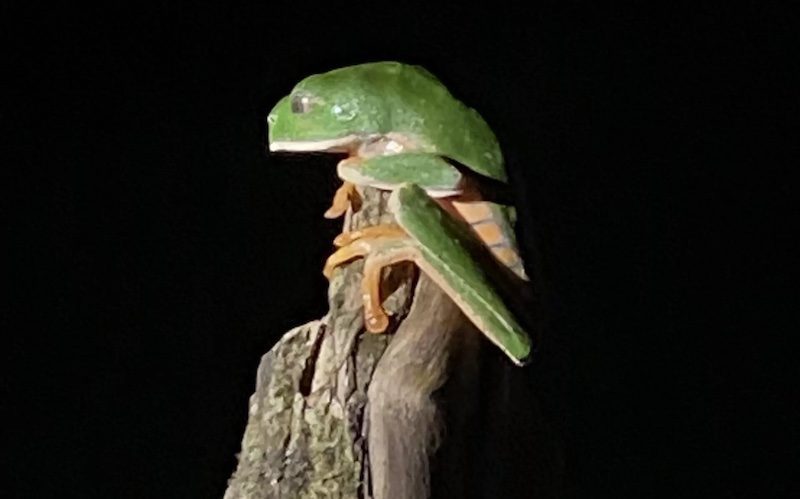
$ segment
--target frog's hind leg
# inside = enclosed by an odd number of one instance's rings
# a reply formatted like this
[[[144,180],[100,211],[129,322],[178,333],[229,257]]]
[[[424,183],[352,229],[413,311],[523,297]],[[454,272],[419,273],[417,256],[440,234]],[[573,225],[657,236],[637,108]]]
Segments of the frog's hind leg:
[[[389,319],[382,305],[382,299],[380,294],[382,274],[383,269],[396,263],[407,261],[417,261],[419,256],[418,251],[415,247],[407,244],[395,244],[402,241],[386,242],[387,246],[391,246],[366,257],[363,271],[362,290],[362,295],[364,306],[364,318],[367,331],[374,333],[382,333],[388,328]]]

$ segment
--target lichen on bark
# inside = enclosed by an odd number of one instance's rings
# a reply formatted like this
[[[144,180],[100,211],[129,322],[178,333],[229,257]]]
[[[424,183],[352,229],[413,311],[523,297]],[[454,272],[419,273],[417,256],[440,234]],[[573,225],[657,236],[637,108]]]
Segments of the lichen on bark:
[[[334,274],[329,287],[329,312],[322,318],[292,329],[262,358],[258,371],[255,393],[250,397],[250,409],[237,468],[229,482],[224,498],[340,497],[344,498],[367,497],[365,470],[367,447],[364,420],[368,386],[376,365],[390,340],[392,331],[382,335],[364,334],[363,309],[360,289],[362,261],[355,261]],[[402,320],[410,304],[416,274],[410,265],[397,265],[385,272],[385,282],[389,292],[384,305],[396,324]],[[360,190],[363,201],[359,212],[346,214],[345,226],[351,229],[390,222],[393,218],[386,208],[387,193],[371,189]]]

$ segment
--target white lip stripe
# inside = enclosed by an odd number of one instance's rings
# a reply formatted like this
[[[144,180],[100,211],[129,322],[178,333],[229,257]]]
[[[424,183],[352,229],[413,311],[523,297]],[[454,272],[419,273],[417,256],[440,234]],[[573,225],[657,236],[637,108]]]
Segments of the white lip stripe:
[[[307,152],[322,151],[352,144],[358,140],[358,136],[352,134],[343,137],[332,139],[316,141],[274,141],[269,144],[270,151]]]

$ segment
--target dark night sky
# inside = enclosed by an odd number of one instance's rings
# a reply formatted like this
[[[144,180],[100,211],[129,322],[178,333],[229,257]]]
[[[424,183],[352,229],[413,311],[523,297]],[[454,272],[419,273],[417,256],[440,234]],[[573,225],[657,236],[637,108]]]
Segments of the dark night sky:
[[[321,217],[336,186],[332,158],[272,159],[264,152],[267,110],[300,78],[347,64],[392,59],[424,65],[489,121],[502,141],[523,222],[519,229],[529,270],[541,280],[547,301],[549,351],[531,374],[538,377],[545,406],[565,445],[569,487],[573,497],[684,497],[702,493],[730,498],[754,489],[773,497],[783,487],[770,476],[768,463],[790,455],[762,447],[767,421],[789,421],[781,402],[770,397],[765,406],[742,402],[741,393],[769,392],[770,378],[751,363],[761,353],[741,325],[750,315],[747,296],[732,297],[717,307],[708,272],[690,272],[685,260],[705,250],[729,252],[712,237],[743,212],[752,193],[765,188],[756,175],[740,182],[717,177],[709,152],[730,143],[720,130],[745,121],[735,110],[760,77],[743,70],[743,84],[722,76],[729,65],[754,64],[767,41],[734,27],[732,40],[722,42],[717,12],[639,12],[574,4],[532,6],[529,13],[504,8],[417,10],[398,4],[367,4],[337,11],[253,1],[248,7],[160,7],[62,12],[28,9],[5,34],[12,87],[5,93],[16,109],[3,113],[7,150],[19,156],[4,168],[5,184],[17,186],[3,202],[22,215],[7,223],[17,253],[11,269],[12,312],[24,314],[24,328],[7,328],[10,360],[27,368],[10,389],[27,424],[8,434],[21,450],[9,464],[24,497],[220,497],[234,467],[258,360],[286,329],[321,316],[326,308],[322,264],[339,225]],[[702,261],[736,287],[746,261],[767,264],[754,255],[727,266],[714,258]],[[722,310],[714,319],[689,319],[688,304]],[[715,230],[688,231],[688,221],[714,221]]]

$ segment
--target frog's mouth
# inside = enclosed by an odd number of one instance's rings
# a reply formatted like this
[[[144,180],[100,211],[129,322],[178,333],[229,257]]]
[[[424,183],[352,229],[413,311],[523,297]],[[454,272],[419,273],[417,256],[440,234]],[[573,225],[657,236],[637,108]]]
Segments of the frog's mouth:
[[[269,149],[272,152],[329,152],[334,153],[351,152],[357,149],[362,141],[363,137],[355,134],[351,134],[342,137],[330,139],[303,141],[296,141],[290,140],[284,141],[278,140],[270,142]]]

